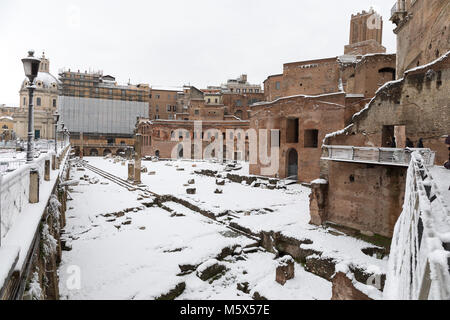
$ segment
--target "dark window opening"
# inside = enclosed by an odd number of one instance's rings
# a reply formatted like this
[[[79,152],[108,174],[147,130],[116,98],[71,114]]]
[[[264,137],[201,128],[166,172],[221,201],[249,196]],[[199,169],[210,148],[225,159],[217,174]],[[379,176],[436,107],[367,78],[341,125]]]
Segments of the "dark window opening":
[[[307,148],[317,148],[318,146],[318,135],[319,131],[315,129],[311,130],[305,130],[304,135],[304,147]]]
[[[286,142],[289,143],[298,143],[299,141],[299,119],[297,118],[295,119],[287,119],[287,131]]]

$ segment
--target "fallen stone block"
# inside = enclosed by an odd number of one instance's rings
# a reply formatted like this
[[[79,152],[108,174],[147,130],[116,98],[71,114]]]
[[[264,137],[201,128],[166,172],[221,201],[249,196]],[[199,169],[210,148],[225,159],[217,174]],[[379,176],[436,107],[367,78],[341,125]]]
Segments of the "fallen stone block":
[[[187,194],[193,195],[196,194],[196,188],[190,188],[186,189]]]
[[[174,288],[167,293],[162,295],[154,300],[164,300],[168,301],[170,300],[174,300],[178,297],[185,291],[186,287],[186,286],[185,282],[182,282],[178,284]]]
[[[152,171],[148,172],[148,175],[153,176],[151,175],[156,175],[156,172],[155,171]]]
[[[324,258],[317,255],[313,255],[306,258],[305,270],[309,272],[313,273],[331,282],[333,276],[335,273],[335,268],[336,262],[331,258]]]
[[[185,169],[183,168],[177,168],[176,171],[185,171]]]
[[[191,185],[195,184],[195,180],[194,179],[190,179],[188,182],[189,185]]]
[[[348,278],[346,274],[342,272],[338,272],[332,279],[332,296],[331,300],[360,300],[358,301],[367,300],[372,300],[371,298],[361,291],[356,288],[352,280]]]
[[[147,167],[143,167],[141,170],[142,173],[147,173],[148,171]]]
[[[278,266],[276,270],[276,282],[277,282],[283,286],[284,286],[287,281],[293,279],[295,276],[295,267],[293,258],[289,256],[286,256],[278,260]]]
[[[198,265],[184,264],[183,265],[179,265],[179,267],[182,273],[182,275],[185,275],[193,272],[197,270]]]
[[[216,185],[223,186],[225,185],[226,181],[223,179],[216,179]]]
[[[199,278],[204,281],[207,281],[212,278],[217,276],[225,271],[226,269],[225,265],[221,264],[218,260],[214,259],[212,259],[207,261],[201,265],[197,268],[197,273],[196,273]]]
[[[215,189],[214,193],[217,194],[223,194],[223,190],[220,188],[216,188],[218,189]]]
[[[237,286],[237,290],[241,291],[247,294],[251,293],[250,292],[249,288],[249,284],[248,282],[244,282],[242,283],[238,283]]]

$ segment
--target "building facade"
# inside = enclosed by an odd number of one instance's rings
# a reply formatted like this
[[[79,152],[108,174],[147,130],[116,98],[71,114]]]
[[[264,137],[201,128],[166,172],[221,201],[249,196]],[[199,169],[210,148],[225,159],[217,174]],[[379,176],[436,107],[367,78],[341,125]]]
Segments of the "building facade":
[[[409,150],[404,147],[416,147],[427,153],[427,164],[443,165],[448,159],[448,146],[444,141],[450,131],[450,53],[448,45],[449,38],[448,29],[443,25],[450,21],[450,7],[448,1],[417,1],[398,1],[392,11],[392,21],[398,25],[394,32],[397,34],[397,80],[389,82],[379,89],[365,108],[352,117],[352,121],[347,127],[327,136],[324,141],[322,158],[320,162],[320,179],[313,182],[310,206],[311,222],[318,225],[329,223],[346,227],[364,234],[377,235],[391,237],[398,217],[401,213],[404,199]]]
[[[134,131],[137,120],[142,117],[149,117],[150,86],[146,84],[132,85],[134,84],[119,85],[113,76],[105,75],[101,72],[74,72],[69,70],[60,71],[61,90],[60,103],[61,122],[63,121],[71,134],[71,141],[77,154],[90,155],[103,155],[109,153],[122,153],[134,146]]]
[[[271,175],[281,178],[288,178],[308,183],[320,174],[321,143],[327,134],[346,126],[352,121],[352,116],[363,108],[371,99],[377,90],[387,82],[395,79],[395,54],[384,54],[385,49],[380,44],[378,53],[372,53],[364,55],[346,55],[330,58],[288,63],[283,66],[283,73],[267,77],[264,86],[264,94],[266,102],[253,104],[250,108],[251,112],[250,127],[258,131],[262,129],[271,130],[279,130],[280,134],[279,145],[279,169]],[[355,31],[352,27],[351,36],[355,44],[368,39],[375,41],[381,41],[380,33],[383,29],[380,25],[381,30],[370,32],[363,28]],[[272,165],[259,162],[250,165],[250,174],[262,175],[266,168]],[[368,18],[368,13],[352,15],[352,24],[365,22]],[[376,12],[370,11],[371,15],[377,16]]]
[[[60,83],[58,79],[50,73],[50,60],[43,54],[41,58],[41,62],[38,75],[35,81],[36,88],[34,95],[34,135],[35,139],[54,139],[54,121],[53,115],[58,108]],[[13,116],[15,124],[15,132],[18,138],[25,140],[28,134],[28,113],[29,95],[27,87],[30,83],[27,79],[23,81],[20,92],[20,101],[19,108],[15,111]]]

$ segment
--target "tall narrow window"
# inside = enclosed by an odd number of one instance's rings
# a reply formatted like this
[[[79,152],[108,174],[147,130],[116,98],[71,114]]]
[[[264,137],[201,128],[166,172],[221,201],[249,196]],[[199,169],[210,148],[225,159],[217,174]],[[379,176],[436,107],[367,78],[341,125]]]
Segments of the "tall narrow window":
[[[37,106],[41,106],[41,99],[39,96],[36,100],[36,102]]]
[[[304,147],[307,148],[317,148],[318,146],[318,130],[312,129],[314,130],[305,130],[304,137]]]
[[[286,142],[289,143],[298,143],[299,141],[299,119],[297,118],[293,119],[287,119],[287,123]]]

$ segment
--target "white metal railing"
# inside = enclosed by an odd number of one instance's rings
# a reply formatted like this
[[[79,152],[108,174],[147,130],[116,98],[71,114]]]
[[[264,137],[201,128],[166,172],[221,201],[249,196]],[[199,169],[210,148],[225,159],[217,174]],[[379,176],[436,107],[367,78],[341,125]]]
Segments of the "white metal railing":
[[[403,166],[407,167],[411,160],[411,154],[415,151],[420,153],[424,160],[425,165],[430,166],[434,165],[435,157],[435,152],[429,149],[414,149],[380,148],[364,147],[342,146],[335,146],[323,145],[323,153],[322,160],[330,160],[352,162],[369,163],[391,165]]]
[[[412,156],[412,160],[408,169],[407,182],[403,211],[399,218],[395,227],[391,248],[387,278],[384,294],[386,299],[405,300],[450,300],[450,209],[446,207],[430,172],[426,167],[424,159],[419,153],[415,152]]]

